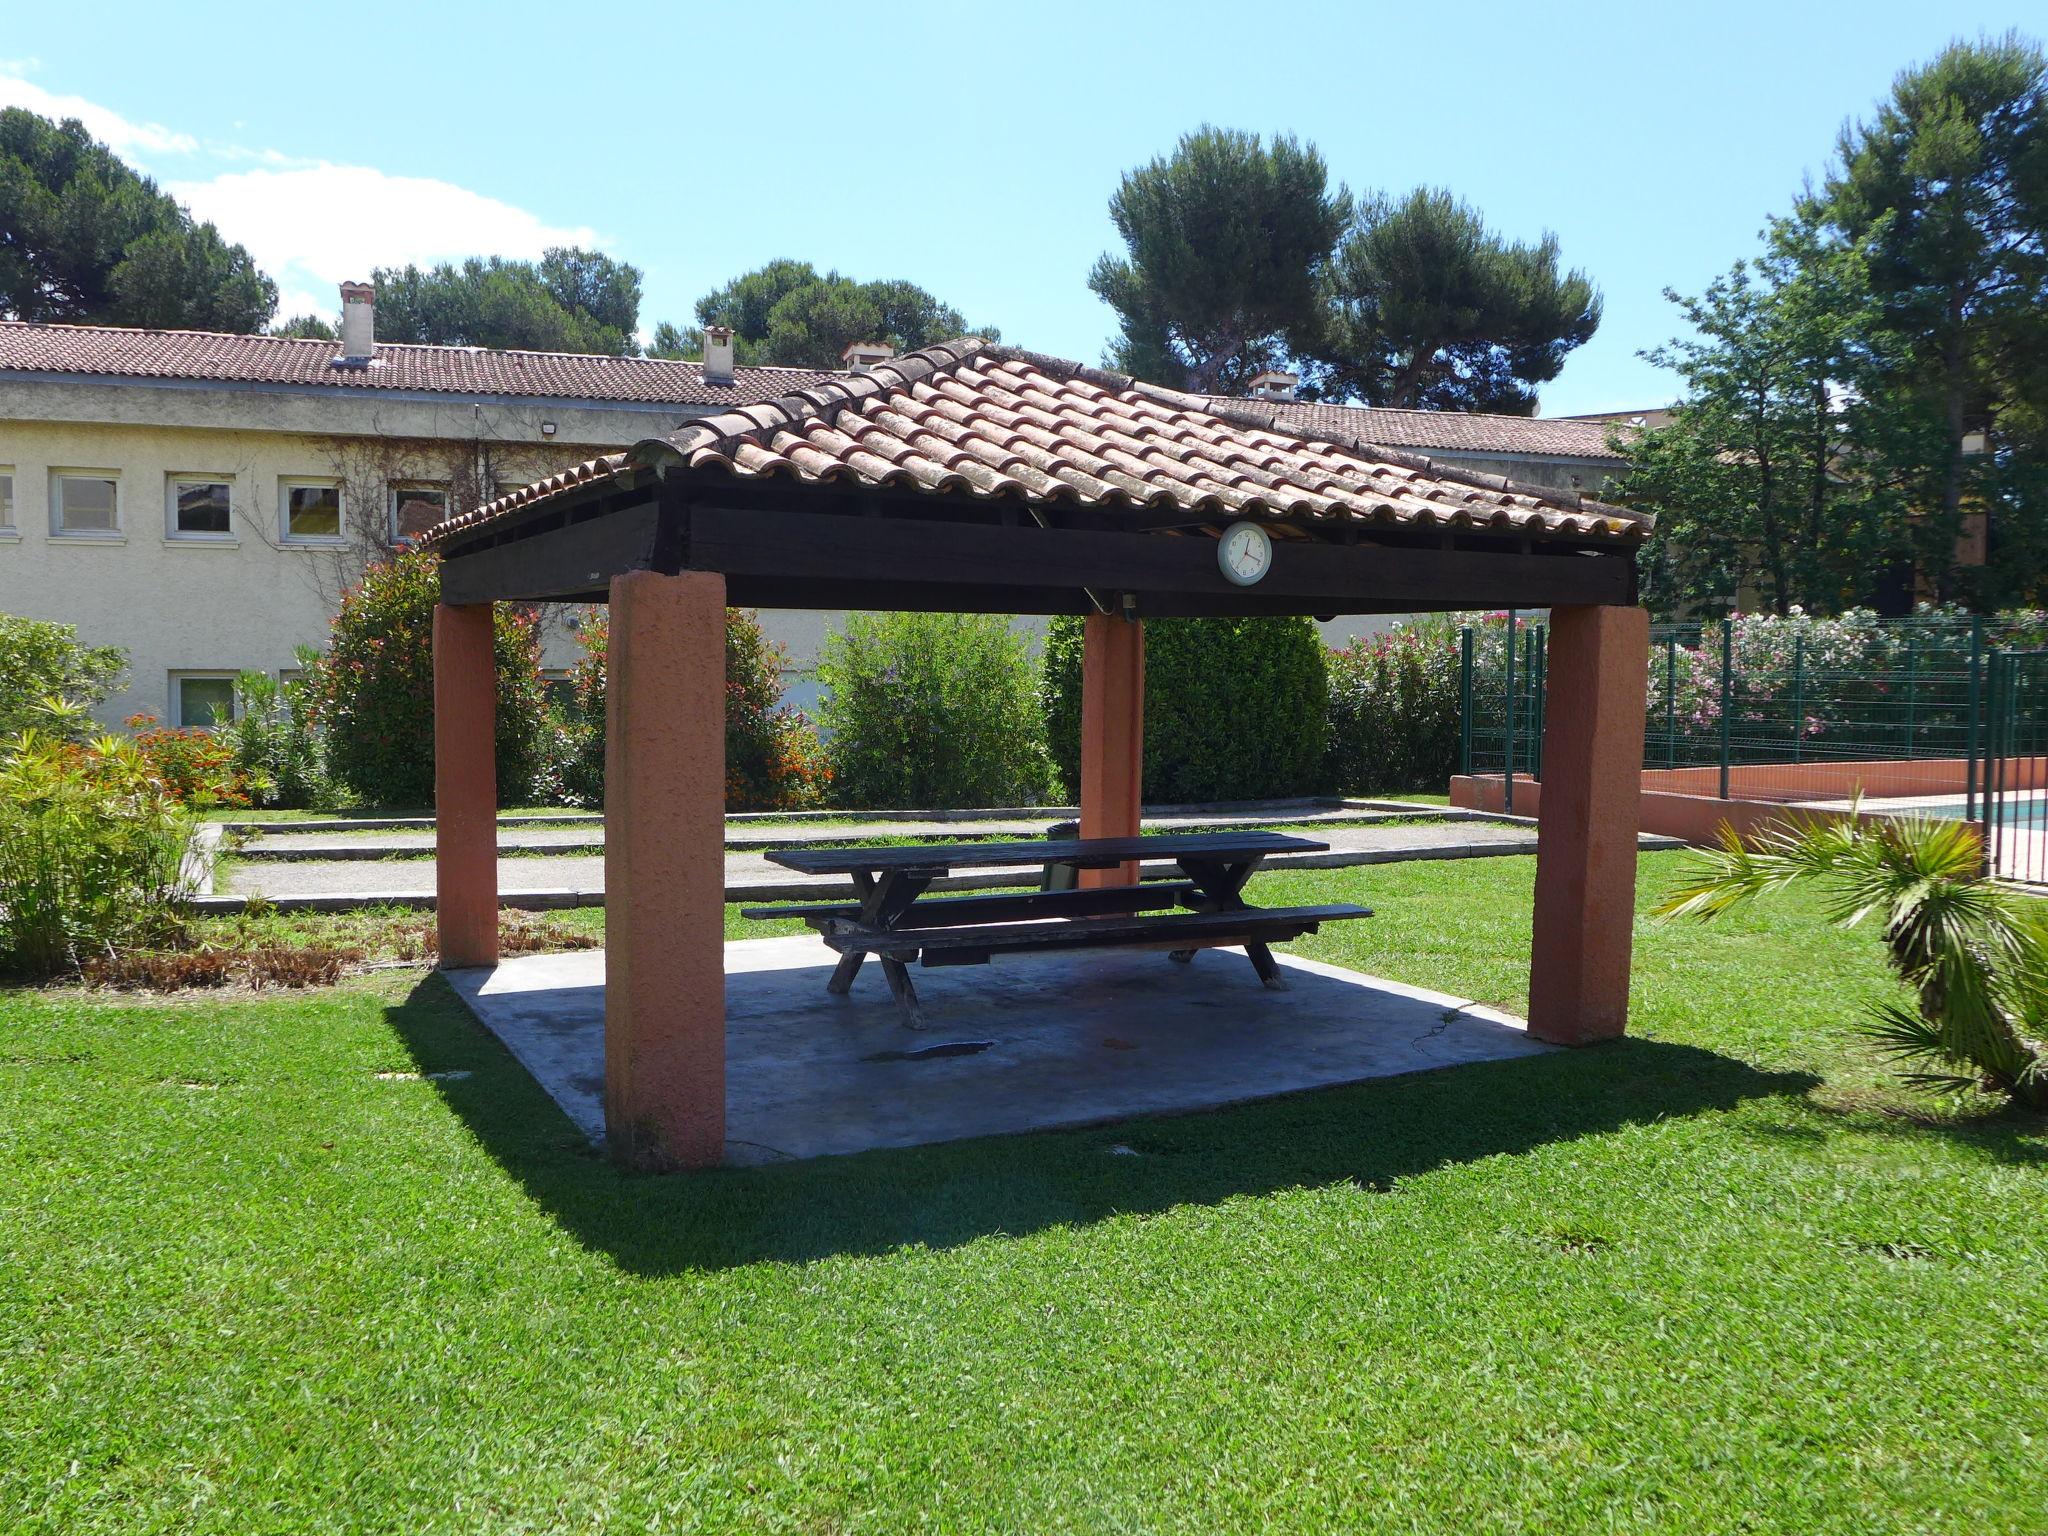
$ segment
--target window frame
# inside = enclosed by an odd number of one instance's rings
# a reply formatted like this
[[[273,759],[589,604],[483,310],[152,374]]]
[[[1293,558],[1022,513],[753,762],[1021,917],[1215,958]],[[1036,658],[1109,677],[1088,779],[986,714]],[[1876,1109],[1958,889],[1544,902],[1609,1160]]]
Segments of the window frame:
[[[14,464],[0,464],[0,482],[4,482],[4,489],[0,489],[0,539],[10,540],[19,538],[20,534],[17,520],[17,472]]]
[[[222,544],[237,541],[234,526],[235,496],[235,477],[231,474],[208,472],[168,472],[165,478],[166,538],[181,542]],[[228,492],[228,528],[219,532],[184,531],[178,524],[180,487],[201,484],[220,485]]]
[[[204,724],[185,725],[184,685],[189,682],[225,682],[228,686],[228,709],[230,722],[237,718],[235,711],[234,683],[240,673],[232,670],[202,669],[174,669],[168,673],[171,722],[173,728],[212,731],[220,728],[209,714]]]
[[[278,522],[280,541],[287,546],[311,548],[332,548],[347,546],[347,494],[345,484],[339,477],[315,475],[278,476]],[[331,489],[336,495],[337,531],[333,534],[296,534],[292,532],[290,499],[293,489]]]
[[[415,542],[420,535],[402,535],[399,526],[399,514],[402,494],[411,491],[429,490],[438,492],[442,499],[442,516],[444,520],[454,512],[454,489],[452,481],[436,481],[428,479],[402,479],[388,482],[386,500],[386,536],[388,544],[397,547]]]
[[[50,536],[54,539],[82,542],[118,542],[125,538],[120,475],[119,470],[66,466],[50,468],[49,473],[48,515]],[[63,526],[65,511],[60,485],[71,480],[106,481],[112,488],[112,526],[104,529],[68,529]]]

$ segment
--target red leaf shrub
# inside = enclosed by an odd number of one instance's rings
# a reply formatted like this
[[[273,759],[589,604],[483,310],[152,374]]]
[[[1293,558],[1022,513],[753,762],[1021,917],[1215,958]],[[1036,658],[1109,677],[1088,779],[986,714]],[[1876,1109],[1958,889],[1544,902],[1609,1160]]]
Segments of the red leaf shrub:
[[[438,557],[428,551],[408,550],[369,570],[344,596],[313,679],[314,717],[324,732],[329,776],[370,805],[417,807],[433,803],[434,754],[432,624],[439,597]],[[516,805],[534,798],[546,780],[545,705],[539,666],[539,625],[535,613],[504,603],[496,604],[494,646],[497,680],[496,747],[499,802]]]

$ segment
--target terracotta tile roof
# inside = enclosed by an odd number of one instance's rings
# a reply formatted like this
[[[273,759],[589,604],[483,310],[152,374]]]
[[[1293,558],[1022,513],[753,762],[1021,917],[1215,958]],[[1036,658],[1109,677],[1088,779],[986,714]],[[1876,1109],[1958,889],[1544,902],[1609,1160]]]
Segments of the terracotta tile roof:
[[[1581,419],[1524,417],[1501,414],[1383,408],[1305,402],[1275,402],[1214,397],[1224,404],[1254,409],[1280,428],[1342,433],[1385,446],[1438,452],[1573,458],[1608,462],[1619,466],[1625,459],[1608,444],[1608,423]]]
[[[668,463],[753,481],[780,478],[796,483],[848,482],[882,488],[1106,508],[1181,510],[1196,518],[1272,517],[1324,522],[1343,519],[1414,528],[1493,528],[1591,539],[1638,540],[1652,520],[1571,493],[1518,485],[1496,476],[1447,468],[1337,432],[1274,428],[1256,403],[1182,394],[1088,367],[966,337],[878,364],[866,374],[839,376],[768,402],[707,417],[516,492],[434,528],[427,540],[437,542],[590,481]]]
[[[336,343],[285,337],[0,321],[0,369],[101,376],[544,398],[610,403],[715,407],[751,404],[838,376],[833,372],[740,366],[732,385],[706,385],[699,364],[670,360],[436,346],[379,344],[369,368],[335,368]]]

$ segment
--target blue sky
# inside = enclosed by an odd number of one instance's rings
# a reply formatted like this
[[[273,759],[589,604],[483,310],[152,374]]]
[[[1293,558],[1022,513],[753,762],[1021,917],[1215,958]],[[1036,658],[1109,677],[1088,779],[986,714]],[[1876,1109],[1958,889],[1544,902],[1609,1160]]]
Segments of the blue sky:
[[[1353,189],[1447,185],[1518,238],[1551,229],[1605,292],[1605,324],[1542,395],[1545,415],[1655,405],[1671,397],[1675,381],[1636,356],[1676,327],[1664,287],[1692,292],[1754,246],[1755,230],[1825,164],[1842,121],[1867,112],[1901,67],[1931,57],[1950,37],[2017,27],[2048,35],[2048,5],[1880,0],[1851,4],[1580,5],[1048,4],[522,5],[356,4],[342,6],[16,5],[0,38],[0,102],[77,115],[257,255],[296,308],[336,309],[333,284],[373,266],[489,252],[526,256],[562,239],[593,240],[646,272],[643,324],[686,319],[699,293],[773,256],[797,256],[862,277],[910,277],[1021,345],[1096,362],[1113,323],[1084,282],[1095,256],[1115,243],[1105,206],[1118,177],[1202,121],[1309,138]]]

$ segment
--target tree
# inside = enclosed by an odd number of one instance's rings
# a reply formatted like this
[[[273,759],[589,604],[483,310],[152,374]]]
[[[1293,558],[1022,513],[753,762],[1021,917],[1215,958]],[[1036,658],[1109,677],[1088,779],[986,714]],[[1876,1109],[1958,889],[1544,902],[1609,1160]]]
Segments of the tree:
[[[88,647],[79,643],[75,627],[0,613],[0,743],[32,728],[43,734],[72,738],[85,735],[93,726],[89,710],[104,702],[118,682],[126,664],[126,653],[117,647]]]
[[[665,321],[655,329],[651,356],[701,357],[703,326],[724,325],[734,332],[736,360],[742,363],[828,369],[840,368],[845,347],[857,341],[881,341],[905,352],[971,333],[999,340],[994,327],[970,328],[959,311],[917,285],[903,280],[856,281],[835,271],[820,274],[807,262],[780,258],[739,277],[699,299],[695,307],[698,325],[687,332]]]
[[[212,224],[195,222],[186,210],[88,134],[76,119],[56,123],[21,108],[0,110],[0,316],[25,320],[183,328],[244,332],[262,327],[276,308],[277,290],[242,246],[226,243]]]
[[[1889,390],[1895,404],[1877,450],[1911,513],[1921,572],[1938,594],[1991,602],[2028,596],[2038,588],[2043,565],[2044,439],[2048,419],[2048,73],[2039,47],[2010,32],[2000,39],[1950,45],[1930,64],[1902,72],[1872,120],[1845,128],[1824,187],[1803,199],[1801,212],[1840,243],[1868,246],[1870,285],[1885,327],[1906,342]],[[1953,552],[1970,514],[1982,514],[1991,569],[1960,572]]]
[[[294,316],[270,326],[266,333],[273,336],[330,341],[338,340],[339,333],[336,324],[318,316],[307,314]]]
[[[1488,229],[1480,212],[1443,189],[1419,188],[1398,202],[1378,195],[1364,199],[1324,276],[1320,314],[1297,335],[1313,396],[1380,406],[1531,413],[1538,401],[1533,387],[1557,377],[1569,352],[1592,337],[1601,318],[1601,298],[1582,270],[1561,271],[1558,240],[1547,231],[1535,245],[1509,241]]]
[[[655,326],[645,355],[652,358],[677,360],[701,357],[701,335],[697,333],[687,334],[672,322],[662,321]]]
[[[1126,256],[1102,255],[1088,284],[1116,313],[1121,329],[1107,351],[1112,366],[1158,383],[1206,392],[1239,393],[1255,374],[1286,356],[1289,340],[1318,329],[1320,280],[1353,211],[1349,195],[1341,185],[1331,192],[1326,165],[1315,147],[1278,135],[1268,148],[1257,135],[1205,126],[1183,137],[1172,155],[1125,174],[1110,203],[1111,216],[1126,247]]]
[[[1918,1065],[1907,1081],[1938,1089],[1982,1088],[2036,1109],[2048,1107],[2048,925],[2040,901],[2004,887],[1983,873],[1983,851],[1976,828],[1966,822],[1916,817],[1871,822],[1806,820],[1764,829],[1747,843],[1724,827],[1722,846],[1697,856],[1680,885],[1659,908],[1660,915],[1711,918],[1761,896],[1805,883],[1825,893],[1834,916],[1845,928],[1879,915],[1891,967],[1913,994],[1912,1006],[1893,1001],[1878,1006],[1870,1031],[1890,1057]]]
[[[1696,332],[1647,354],[1649,360],[1680,373],[1686,395],[1671,424],[1622,439],[1630,470],[1613,494],[1633,507],[1659,515],[1659,530],[1643,561],[1644,599],[1659,612],[1682,612],[1757,592],[1767,610],[1782,616],[1796,606],[1831,613],[1869,600],[1887,560],[1887,500],[1868,475],[1856,472],[1855,441],[1887,407],[1882,382],[1893,354],[1871,302],[1861,248],[1824,246],[1807,225],[1784,220],[1772,226],[1765,255],[1739,263],[1696,299],[1668,293]]]
[[[484,256],[430,268],[376,269],[371,275],[377,291],[379,341],[621,355],[635,355],[641,276],[639,269],[596,252],[558,246],[545,252],[539,264]]]

